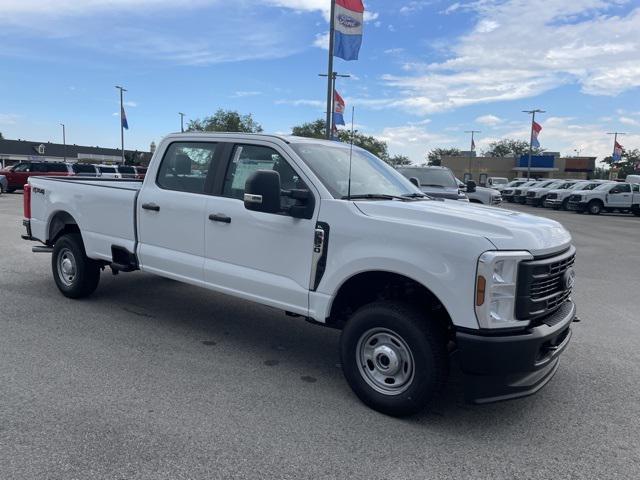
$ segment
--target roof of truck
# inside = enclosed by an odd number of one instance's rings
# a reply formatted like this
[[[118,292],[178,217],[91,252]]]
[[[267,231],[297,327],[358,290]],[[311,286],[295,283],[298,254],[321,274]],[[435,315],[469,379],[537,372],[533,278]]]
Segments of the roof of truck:
[[[320,139],[308,137],[302,137],[290,135],[285,135],[258,133],[228,132],[178,132],[169,134],[166,138],[181,138],[185,137],[206,138],[243,137],[257,139],[278,139],[289,144],[294,143],[313,143],[336,146],[349,146],[349,144],[334,140]]]

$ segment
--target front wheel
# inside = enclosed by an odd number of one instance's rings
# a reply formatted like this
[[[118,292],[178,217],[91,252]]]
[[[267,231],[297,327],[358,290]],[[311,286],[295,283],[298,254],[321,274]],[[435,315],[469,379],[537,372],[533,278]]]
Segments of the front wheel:
[[[426,407],[443,386],[448,372],[446,341],[440,326],[432,322],[419,311],[409,305],[398,302],[378,302],[362,306],[346,324],[341,337],[341,361],[344,374],[350,386],[363,403],[376,410],[389,415],[402,416],[417,413]]]
[[[588,205],[588,210],[590,214],[594,215],[598,215],[601,213],[602,209],[602,204],[597,200],[592,200]]]
[[[77,233],[71,233],[63,236],[55,242],[52,258],[52,269],[55,282],[62,294],[70,298],[79,298],[87,296],[94,292],[98,285],[100,277],[100,268],[97,262],[87,257],[85,251],[81,235]]]

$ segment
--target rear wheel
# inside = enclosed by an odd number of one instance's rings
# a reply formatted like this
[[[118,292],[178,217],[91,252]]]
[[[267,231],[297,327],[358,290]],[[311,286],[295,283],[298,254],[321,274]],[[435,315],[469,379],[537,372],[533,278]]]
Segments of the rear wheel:
[[[85,251],[81,235],[77,233],[71,233],[63,236],[56,241],[52,256],[52,269],[55,282],[62,294],[70,298],[79,298],[87,296],[94,292],[98,285],[100,277],[100,268],[97,262],[87,257]]]
[[[603,207],[602,203],[598,200],[592,200],[588,205],[588,209],[589,213],[593,215],[597,215],[601,213]]]
[[[398,302],[378,302],[362,306],[346,324],[341,337],[341,361],[344,374],[349,384],[360,400],[372,408],[388,415],[401,416],[417,413],[426,407],[444,384],[448,370],[445,336],[439,326],[429,321],[421,312],[409,305]]]

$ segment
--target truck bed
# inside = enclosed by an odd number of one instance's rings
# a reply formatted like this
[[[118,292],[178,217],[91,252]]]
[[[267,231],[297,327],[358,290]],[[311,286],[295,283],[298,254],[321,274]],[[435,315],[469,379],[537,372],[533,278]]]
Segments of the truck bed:
[[[34,238],[46,243],[52,232],[52,222],[65,219],[61,212],[66,212],[74,219],[81,231],[86,251],[88,257],[110,261],[112,257],[111,249],[112,245],[120,246],[131,252],[135,252],[136,240],[136,199],[142,185],[142,181],[117,179],[73,178],[31,177],[28,182],[31,187],[31,231]]]

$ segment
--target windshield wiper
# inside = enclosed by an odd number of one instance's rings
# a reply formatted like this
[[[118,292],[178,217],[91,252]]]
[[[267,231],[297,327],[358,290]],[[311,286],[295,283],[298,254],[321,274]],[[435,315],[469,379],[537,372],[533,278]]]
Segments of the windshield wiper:
[[[373,199],[392,200],[394,199],[404,201],[410,201],[410,198],[402,196],[391,195],[385,194],[376,194],[373,193],[369,194],[362,194],[340,197],[343,199],[349,200],[368,199]]]
[[[445,188],[445,186],[437,184],[422,184],[421,182],[420,186],[423,187],[432,187]]]
[[[410,198],[427,198],[431,199],[432,197],[426,194],[422,193],[409,193],[411,194],[406,194],[402,195],[403,197]]]

